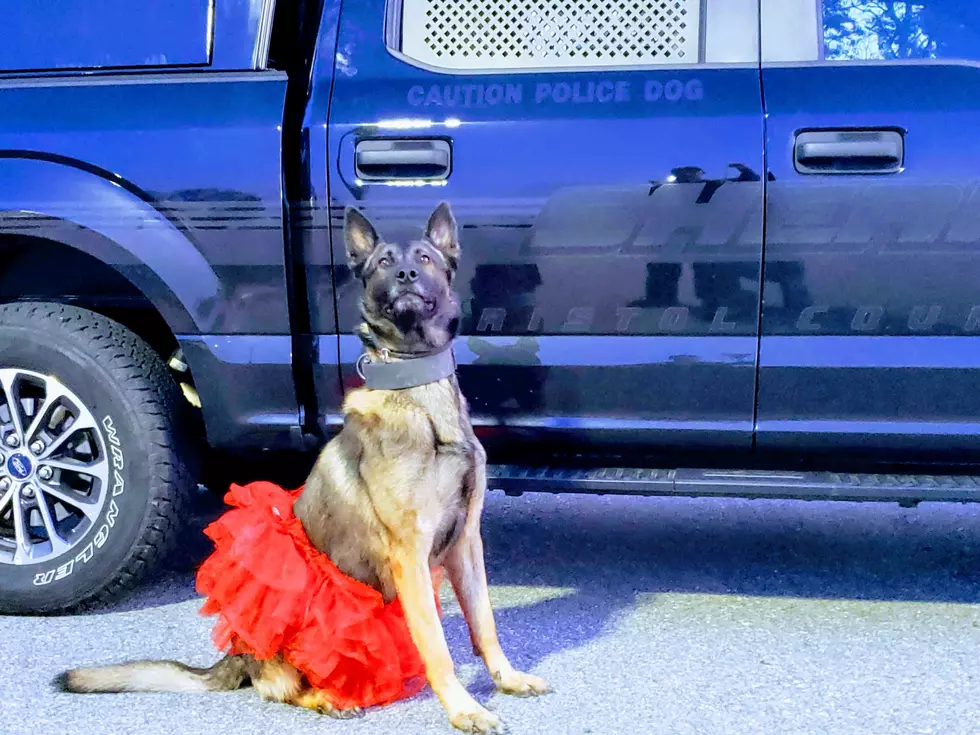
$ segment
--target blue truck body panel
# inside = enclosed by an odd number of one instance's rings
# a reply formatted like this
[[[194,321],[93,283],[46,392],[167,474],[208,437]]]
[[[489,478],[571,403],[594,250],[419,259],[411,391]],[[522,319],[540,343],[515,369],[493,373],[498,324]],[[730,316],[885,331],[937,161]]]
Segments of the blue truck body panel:
[[[113,229],[110,239],[126,238],[125,248],[142,247],[145,252],[133,253],[131,268],[154,272],[178,298],[190,319],[171,323],[177,333],[232,334],[289,334],[282,243],[282,198],[280,176],[280,127],[286,80],[279,72],[256,72],[237,75],[201,73],[0,81],[0,92],[9,103],[0,123],[4,159],[0,163],[0,186],[5,200],[15,207],[18,196],[27,212],[36,205],[33,197],[61,197],[68,222],[84,216],[86,226],[98,232]],[[157,231],[143,226],[139,212],[116,211],[126,191],[128,200],[141,200],[148,217],[166,219],[181,236],[165,247],[152,244]],[[38,157],[63,163],[34,168],[33,189],[22,193],[19,171],[4,171],[15,162]],[[117,197],[105,201],[106,191],[119,190]],[[66,191],[46,194],[46,186]]]
[[[0,53],[0,236],[46,238],[78,249],[118,270],[152,302],[182,346],[200,392],[210,441],[225,447],[293,446],[302,431],[321,438],[335,428],[361,346],[353,336],[359,287],[343,261],[343,207],[356,205],[391,239],[415,234],[438,200],[450,200],[462,229],[463,263],[458,283],[465,316],[458,351],[461,382],[485,442],[503,455],[689,452],[748,464],[845,454],[887,461],[974,459],[980,448],[980,298],[975,284],[980,262],[980,11],[964,0],[880,3],[879,16],[855,0],[817,2],[813,51],[782,57],[787,41],[762,8],[754,54],[735,62],[620,68],[477,72],[432,68],[398,52],[391,1],[299,3],[315,27],[295,40],[279,18],[283,46],[300,46],[296,61],[263,71],[263,1],[231,0],[207,2],[150,3],[139,12],[109,0],[98,0],[107,21],[85,26],[95,7],[76,3],[42,43],[28,48],[26,31]],[[904,157],[897,173],[803,173],[794,157],[801,131],[900,131]],[[443,181],[364,180],[354,168],[358,141],[448,141],[452,172]],[[46,13],[3,11],[35,27]],[[86,32],[56,43],[73,17]]]
[[[457,286],[466,311],[459,351],[461,382],[478,423],[493,428],[485,437],[521,445],[529,437],[563,443],[751,448],[759,301],[717,299],[711,288],[719,263],[758,279],[762,248],[763,119],[757,67],[630,71],[616,70],[515,75],[451,74],[422,68],[390,53],[382,33],[386,3],[379,0],[344,5],[329,131],[334,263],[342,262],[341,207],[357,205],[392,238],[411,235],[441,198],[451,201],[462,231],[465,252]],[[355,142],[362,139],[448,138],[452,141],[453,171],[445,185],[408,187],[358,181],[353,168]],[[349,335],[357,318],[358,283],[346,276],[336,284],[340,334]],[[358,346],[354,337],[341,337],[341,361],[345,379],[351,380]],[[345,271],[310,268],[313,291]],[[325,321],[314,326],[325,332],[334,325]]]
[[[823,0],[823,62],[803,65],[763,64],[762,77],[767,117],[768,185],[767,189],[765,271],[777,266],[793,272],[792,289],[780,291],[769,278],[764,289],[758,399],[757,441],[759,449],[877,453],[924,458],[980,451],[980,295],[974,281],[980,267],[980,19],[975,2],[932,0],[909,10],[907,31],[883,18],[849,17],[845,3]],[[794,171],[793,139],[800,129],[900,129],[905,135],[905,164],[900,174],[815,176]]]
[[[298,428],[298,410],[292,376],[283,239],[281,164],[281,125],[287,79],[276,70],[236,73],[128,74],[122,75],[0,80],[0,91],[9,106],[0,123],[0,233],[42,237],[78,248],[118,270],[138,287],[164,318],[178,339],[193,342],[186,352],[192,371],[217,389],[200,391],[212,442],[270,442],[269,434]],[[239,343],[231,352],[249,351],[255,369],[242,372],[240,359],[225,360],[226,351],[209,345]],[[268,350],[266,337],[284,336],[286,349]],[[288,423],[277,427],[274,420],[288,418]]]

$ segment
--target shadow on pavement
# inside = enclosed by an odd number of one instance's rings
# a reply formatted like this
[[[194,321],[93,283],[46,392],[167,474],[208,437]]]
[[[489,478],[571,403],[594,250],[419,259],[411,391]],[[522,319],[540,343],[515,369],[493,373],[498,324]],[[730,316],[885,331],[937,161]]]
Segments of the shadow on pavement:
[[[626,590],[649,593],[698,593],[813,598],[977,603],[980,599],[980,514],[974,506],[925,504],[914,510],[887,504],[719,499],[558,497],[534,498],[525,497],[498,501],[489,508],[483,525],[491,584],[571,587],[586,595],[623,597]]]
[[[496,620],[505,649],[516,667],[529,670],[554,653],[580,648],[601,637],[616,617],[629,611],[641,594],[684,593],[805,598],[974,603],[980,601],[980,515],[971,507],[927,504],[914,511],[880,504],[822,503],[669,498],[665,499],[529,496],[514,499],[491,493],[483,522],[490,586],[562,589],[545,599],[516,606],[497,605]],[[133,611],[197,599],[191,572],[169,572],[144,586],[133,598],[104,612]],[[471,662],[468,632],[461,615],[448,613],[443,623],[457,663]],[[485,699],[493,692],[490,678],[482,670],[469,689]]]

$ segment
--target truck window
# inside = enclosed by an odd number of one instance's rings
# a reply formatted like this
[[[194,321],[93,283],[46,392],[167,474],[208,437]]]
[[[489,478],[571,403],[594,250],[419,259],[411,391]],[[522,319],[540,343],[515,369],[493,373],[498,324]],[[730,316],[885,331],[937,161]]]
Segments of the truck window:
[[[113,68],[166,67],[210,64],[214,10],[209,0],[62,0],[55,11],[49,2],[13,2],[0,5],[0,24],[5,30],[3,42],[0,46],[0,72]]]
[[[974,59],[980,46],[980,7],[972,0],[918,0],[911,2],[896,0],[762,0],[763,62],[854,62],[909,61],[929,59]]]
[[[917,0],[913,2],[870,2],[866,0],[821,0],[820,5],[822,24],[822,58],[826,60],[886,60],[952,58],[975,58],[980,40],[980,13],[974,0]]]
[[[389,50],[418,65],[462,72],[554,71],[669,66],[690,66],[702,63],[746,62],[754,60],[757,53],[757,17],[753,0],[565,0],[558,2],[543,0],[389,0],[386,34]]]

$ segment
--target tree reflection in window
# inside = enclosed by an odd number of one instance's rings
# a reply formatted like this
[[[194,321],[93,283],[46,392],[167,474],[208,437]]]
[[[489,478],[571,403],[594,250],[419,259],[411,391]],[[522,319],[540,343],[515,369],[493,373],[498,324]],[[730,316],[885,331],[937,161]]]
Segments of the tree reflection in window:
[[[917,0],[913,2],[902,0],[822,0],[824,56],[826,60],[903,60],[946,58],[980,59],[980,2],[976,0]]]

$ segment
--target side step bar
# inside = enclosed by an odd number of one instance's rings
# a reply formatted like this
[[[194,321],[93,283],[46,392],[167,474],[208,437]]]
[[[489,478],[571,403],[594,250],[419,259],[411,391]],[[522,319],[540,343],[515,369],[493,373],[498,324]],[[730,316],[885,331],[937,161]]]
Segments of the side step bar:
[[[722,497],[896,502],[911,507],[923,501],[980,502],[980,476],[938,475],[856,474],[826,472],[786,472],[680,469],[673,470],[628,468],[569,469],[526,467],[511,465],[493,465],[488,468],[488,487],[516,497],[526,492],[608,494],[652,496]]]

